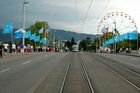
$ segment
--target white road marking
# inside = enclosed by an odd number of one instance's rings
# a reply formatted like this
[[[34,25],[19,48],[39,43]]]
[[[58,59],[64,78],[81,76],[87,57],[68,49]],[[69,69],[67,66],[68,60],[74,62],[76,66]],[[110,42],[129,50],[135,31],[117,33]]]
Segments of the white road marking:
[[[48,55],[45,55],[45,57],[48,57]]]
[[[23,63],[21,64],[27,64],[31,62],[32,61],[28,61]]]
[[[7,68],[1,71],[0,72],[1,73],[5,72],[11,69],[9,68]]]

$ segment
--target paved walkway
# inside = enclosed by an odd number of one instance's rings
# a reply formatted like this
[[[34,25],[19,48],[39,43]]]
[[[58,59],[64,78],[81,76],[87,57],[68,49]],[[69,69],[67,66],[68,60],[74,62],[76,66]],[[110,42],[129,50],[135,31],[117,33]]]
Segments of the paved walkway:
[[[101,53],[95,53],[98,55],[111,59],[121,62],[124,64],[126,64],[135,68],[140,69],[140,57],[130,56],[117,54],[113,54]]]
[[[4,56],[4,54],[2,60],[0,57],[0,63],[1,63],[14,60],[18,58],[21,58],[27,56],[27,54],[28,53],[21,54],[23,53],[18,53],[14,54],[10,53],[7,53],[7,56]],[[44,52],[30,52],[28,55],[31,55],[43,53]]]
[[[140,54],[128,53],[119,53],[122,55],[132,56],[136,57],[140,57]]]

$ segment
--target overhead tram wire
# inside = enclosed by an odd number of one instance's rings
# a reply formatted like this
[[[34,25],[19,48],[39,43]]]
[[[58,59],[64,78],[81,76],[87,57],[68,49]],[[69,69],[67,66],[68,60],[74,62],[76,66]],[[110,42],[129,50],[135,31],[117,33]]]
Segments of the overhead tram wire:
[[[88,14],[93,2],[93,0],[91,0],[89,6],[83,19],[83,22],[81,19],[81,23],[80,32],[82,30],[87,18]],[[75,5],[76,11],[77,21],[79,19],[78,10],[77,4],[77,0],[75,0]],[[79,36],[79,35],[78,34],[78,36]]]
[[[99,16],[100,18],[107,7],[110,1],[111,0],[108,0],[105,6],[105,8],[104,6],[102,10],[96,18],[98,21],[99,18]],[[99,33],[99,32],[98,30],[97,33],[97,37]]]
[[[76,14],[77,24],[79,21],[78,9],[77,0],[75,0],[75,8]]]
[[[82,26],[83,25],[84,27],[84,24],[87,18],[88,14],[93,2],[93,0],[91,0],[88,8],[84,18]]]
[[[98,18],[101,17],[106,8],[107,8],[110,1],[111,0],[108,0],[106,4],[103,8],[102,10],[96,18],[96,19],[100,19]]]
[[[78,4],[77,0],[75,0],[75,8],[76,16],[76,20],[77,26],[79,23],[79,26],[77,28],[78,31],[77,38],[78,36],[77,40],[77,44],[79,40],[80,31],[79,33],[79,28],[80,24],[78,11],[78,7],[77,2]]]

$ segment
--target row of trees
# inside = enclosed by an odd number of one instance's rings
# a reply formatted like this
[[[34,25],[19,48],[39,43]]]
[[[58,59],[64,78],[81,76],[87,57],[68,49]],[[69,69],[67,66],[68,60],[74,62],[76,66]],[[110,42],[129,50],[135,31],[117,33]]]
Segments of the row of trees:
[[[89,51],[99,49],[99,47],[103,46],[103,43],[108,40],[114,37],[115,37],[113,33],[111,32],[110,32],[107,34],[99,35],[96,37],[94,41],[91,41],[89,37],[88,37],[80,42],[79,47],[80,45],[80,51],[81,49],[85,51]],[[124,40],[124,41],[116,43],[116,47],[117,49],[124,48],[122,49],[131,48],[132,50],[136,50],[137,48],[137,40]],[[138,46],[140,49],[140,32],[138,35]],[[112,44],[107,47],[109,47],[113,49],[114,48],[114,44]]]
[[[79,46],[80,50],[88,51],[93,50],[95,50],[101,46],[102,46],[103,43],[108,40],[114,37],[115,37],[113,33],[111,32],[109,32],[109,33],[101,35],[96,37],[94,41],[91,41],[90,37],[88,37],[85,39],[81,41],[80,40]],[[36,33],[36,35],[40,35],[40,38],[45,38],[45,29],[46,31],[49,27],[47,22],[39,21],[37,22],[33,25],[30,26],[27,30],[27,31],[31,31],[31,34]],[[116,46],[118,48],[129,48],[136,49],[137,47],[137,40],[124,40],[124,41],[117,43]],[[71,41],[69,41],[65,42],[65,47],[69,47],[67,48],[72,49],[72,45],[76,44],[76,43],[73,37],[72,37]],[[33,41],[28,40],[30,39],[26,39],[26,42],[24,43],[34,45],[35,42]],[[39,34],[39,30],[43,27],[44,31],[44,33],[43,34]],[[140,47],[140,32],[138,35],[138,38],[139,36],[138,41],[139,41],[138,44]],[[47,35],[46,39],[48,40],[50,39],[50,35]],[[113,49],[114,45],[112,44],[113,45],[109,45],[109,47]],[[36,41],[36,45],[38,45],[41,43],[37,42]],[[21,41],[20,44],[22,41],[21,39]]]
[[[65,42],[65,47],[66,47],[71,50],[72,50],[72,46],[76,44],[74,37],[73,36],[70,42],[69,40]]]
[[[37,36],[40,35],[40,38],[45,38],[45,33],[46,35],[45,30],[47,30],[49,28],[48,23],[43,21],[38,21],[33,25],[31,25],[28,29],[27,27],[26,31],[31,31],[31,34],[34,34],[34,32]],[[25,44],[29,44],[34,45],[35,43],[34,41],[29,39],[25,39]],[[42,27],[44,31],[42,34],[39,34],[39,31]],[[46,37],[47,41],[49,39],[49,35],[47,35]],[[36,42],[36,46],[37,45],[40,45],[40,42]],[[19,43],[22,43],[22,41],[21,39]]]
[[[140,32],[138,35],[138,43],[137,40],[126,40],[116,43],[116,47],[117,49],[122,48],[127,49],[125,48],[130,48],[134,50],[136,50],[137,49],[137,42],[139,46],[138,47],[140,47]],[[104,42],[114,37],[115,37],[113,33],[111,32],[107,33],[109,34],[104,34],[100,36],[97,37],[95,41],[96,41],[96,45],[98,45],[98,47],[103,45]],[[115,44],[111,44],[111,45],[108,46],[113,49],[114,45]]]

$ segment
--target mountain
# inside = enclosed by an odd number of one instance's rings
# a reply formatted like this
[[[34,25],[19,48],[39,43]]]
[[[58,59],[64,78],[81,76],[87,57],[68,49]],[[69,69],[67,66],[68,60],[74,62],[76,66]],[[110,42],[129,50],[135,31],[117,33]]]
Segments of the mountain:
[[[79,36],[79,40],[82,40],[87,38],[87,37],[91,39],[92,40],[94,40],[96,36],[97,35],[87,34],[83,33],[79,33],[68,31],[56,29],[50,29],[51,35],[51,37],[54,37],[54,35],[56,40],[57,40],[61,38],[61,39],[66,40],[71,40],[72,38],[73,37],[77,42],[78,38],[78,34]]]
[[[71,40],[72,38],[72,36],[75,40],[76,42],[78,39],[78,33],[69,31],[62,30],[56,29],[50,29],[51,37],[53,40],[55,35],[55,39],[58,40],[58,39],[65,40]],[[11,41],[11,34],[4,34],[2,33],[2,29],[0,29],[0,41],[5,42],[7,42]],[[95,35],[82,33],[79,33],[79,40],[82,40],[87,38],[87,37],[91,39],[92,40],[96,39],[95,38]]]

